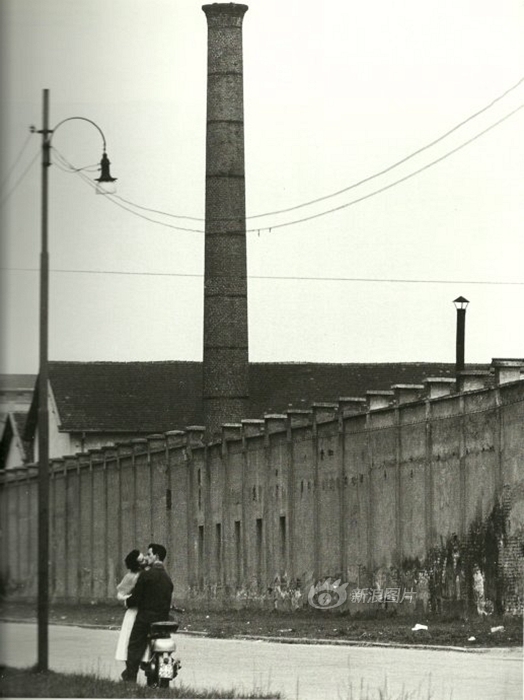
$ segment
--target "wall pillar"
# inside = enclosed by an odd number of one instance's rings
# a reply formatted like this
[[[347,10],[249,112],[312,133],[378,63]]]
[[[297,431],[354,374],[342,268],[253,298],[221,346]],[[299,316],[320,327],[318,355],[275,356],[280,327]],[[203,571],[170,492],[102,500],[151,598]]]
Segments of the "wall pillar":
[[[137,455],[142,454],[147,452],[147,438],[137,438],[131,440],[132,453],[131,451],[132,459],[133,491],[133,505],[130,516],[132,518],[134,530],[134,547],[139,540],[138,533],[138,516],[137,499],[138,495],[137,482],[137,470],[136,459]]]
[[[479,370],[463,370],[458,373],[457,379],[459,392],[464,392],[484,389],[488,384],[490,375],[489,371]]]
[[[402,429],[401,424],[400,411],[397,404],[394,410],[395,414],[396,450],[395,488],[396,489],[395,500],[396,507],[395,510],[395,529],[396,557],[399,564],[403,561],[402,525],[403,508],[402,489],[402,469],[401,465],[402,459]]]
[[[345,431],[344,406],[339,398],[338,409],[338,442],[339,464],[339,532],[340,562],[340,567],[343,577],[347,576],[348,563],[347,540],[347,525],[348,521],[347,492],[348,478],[346,470],[345,439]]]
[[[95,522],[99,522],[95,514],[94,467],[95,463],[99,465],[103,463],[103,452],[99,449],[93,449],[89,451],[90,462],[89,460],[90,488],[91,493],[90,502],[90,539],[91,543],[90,566],[91,573],[90,586],[90,594],[92,598],[95,596],[95,549],[102,546],[102,542],[96,541],[95,532]],[[106,511],[103,508],[102,512]]]
[[[88,454],[84,453],[76,453],[76,462],[77,464],[76,477],[78,481],[78,493],[77,510],[79,523],[78,524],[78,556],[76,576],[77,580],[77,602],[84,602],[83,595],[85,589],[84,584],[83,571],[88,565],[83,555],[83,550],[86,542],[90,543],[87,551],[91,552],[92,548],[91,532],[92,528],[92,518],[88,518],[88,523],[87,528],[82,516],[83,510],[82,504],[86,496],[85,487],[82,483],[82,474],[84,470],[89,469],[90,461]],[[88,491],[87,498],[89,501],[89,510],[91,510],[92,495]],[[91,570],[89,570],[89,582],[91,579]]]
[[[459,492],[460,514],[460,536],[464,537],[466,533],[466,506],[467,484],[466,459],[466,430],[465,403],[463,395],[459,397],[460,414],[459,421],[460,428],[459,461]]]
[[[432,419],[432,406],[430,400],[426,400],[425,405],[425,478],[424,482],[425,490],[424,494],[425,498],[425,545],[426,553],[428,553],[434,545],[434,485],[433,462],[433,442]]]
[[[456,384],[456,380],[451,378],[439,377],[430,377],[425,379],[423,383],[425,388],[425,395],[428,400],[450,395],[454,391]]]
[[[103,543],[105,578],[104,584],[106,592],[107,598],[114,598],[117,582],[115,579],[115,568],[113,564],[114,560],[112,557],[117,552],[110,552],[110,540],[116,533],[111,533],[110,522],[110,510],[119,509],[120,505],[110,501],[108,494],[109,488],[109,478],[108,473],[109,469],[109,465],[113,465],[113,469],[116,469],[117,451],[113,445],[111,445],[101,447],[103,458],[103,478],[104,506],[103,510],[104,516],[104,528],[108,535],[103,538]],[[118,542],[118,535],[116,541]]]
[[[197,570],[197,565],[195,553],[195,547],[197,532],[198,514],[195,507],[196,501],[195,493],[196,495],[194,468],[194,452],[195,448],[203,447],[203,441],[205,430],[204,426],[198,426],[194,425],[185,427],[186,438],[185,451],[187,459],[187,479],[186,483],[187,493],[187,526],[188,548],[188,580],[189,586],[193,588],[198,585]]]
[[[311,424],[313,413],[311,409],[288,409],[286,412],[287,454],[288,462],[288,517],[289,523],[288,528],[290,545],[288,558],[289,562],[289,572],[291,580],[297,580],[299,572],[297,569],[295,552],[298,539],[296,530],[297,526],[296,520],[296,516],[298,485],[296,481],[296,463],[294,429],[307,426]]]
[[[375,518],[372,483],[373,459],[373,447],[372,414],[368,411],[366,415],[366,432],[367,454],[367,460],[368,460],[366,477],[367,477],[368,500],[367,519],[367,535],[366,539],[367,549],[367,567],[368,575],[372,574],[374,562],[374,547],[373,540],[374,516]]]
[[[249,530],[253,530],[254,522],[253,517],[255,509],[251,506],[252,500],[249,486],[250,480],[250,469],[249,438],[254,437],[260,437],[264,432],[264,421],[260,419],[242,419],[241,424],[242,454],[242,499],[243,547],[244,557],[247,557],[247,553],[249,549],[248,540],[248,523],[249,525]],[[251,570],[255,572],[257,579],[257,585],[259,590],[263,590],[261,584],[266,578],[264,570],[264,562],[262,556],[262,566],[260,570],[258,567],[258,550],[253,557],[253,565]],[[258,545],[256,543],[257,534],[255,530],[255,537],[251,539],[255,544],[255,550]],[[262,536],[262,542],[264,539],[264,530],[267,524],[263,523]],[[244,571],[250,571],[248,566]]]
[[[173,486],[171,478],[171,452],[179,448],[184,444],[185,438],[185,432],[180,430],[175,430],[164,433],[165,439],[164,443],[166,467],[165,472],[166,506],[166,548],[176,567],[177,564],[175,555],[178,533],[173,537],[173,507],[174,499]]]
[[[272,577],[277,571],[278,557],[276,553],[275,536],[275,522],[276,512],[275,502],[272,497],[270,485],[271,484],[272,456],[271,434],[278,432],[282,432],[287,430],[287,417],[282,414],[265,414],[264,419],[265,423],[264,438],[265,468],[264,491],[264,510],[263,519],[266,524],[266,532],[267,536],[265,540],[266,554],[266,569]],[[287,530],[289,534],[289,525],[287,525]]]
[[[321,553],[323,543],[321,537],[321,505],[322,493],[320,473],[320,462],[319,425],[324,422],[332,421],[337,417],[338,403],[317,402],[312,405],[313,420],[312,424],[313,428],[312,434],[313,440],[314,468],[314,490],[313,511],[314,533],[314,573],[315,581],[318,581],[325,573],[322,569],[322,558]]]
[[[164,487],[163,492],[163,497],[159,503],[155,498],[153,469],[153,461],[151,456],[153,452],[161,453],[165,451],[165,444],[166,440],[164,434],[153,434],[147,436],[147,459],[149,475],[149,492],[150,514],[150,520],[149,524],[150,530],[150,541],[161,542],[165,547],[166,537],[166,519],[165,514],[166,510],[165,499],[166,491]],[[162,537],[158,539],[154,524],[154,513],[158,515],[160,511],[162,514]]]
[[[424,391],[424,384],[396,384],[391,387],[394,394],[395,401],[398,406],[406,403],[414,402],[420,399]]]
[[[343,417],[347,417],[364,413],[367,409],[367,400],[363,397],[341,397],[338,399],[339,413]]]
[[[289,583],[295,581],[297,577],[295,562],[295,545],[296,539],[295,530],[296,526],[295,503],[296,494],[295,473],[295,462],[293,446],[293,415],[289,410],[286,415],[286,445],[287,467],[287,519],[288,541],[288,565]]]
[[[390,407],[394,402],[395,395],[393,391],[389,390],[369,390],[366,392],[367,406],[367,410],[372,411]]]
[[[243,585],[245,570],[246,533],[245,510],[244,498],[241,499],[240,534],[240,556],[237,563],[237,553],[235,549],[237,545],[235,532],[231,529],[232,523],[232,514],[236,509],[231,499],[230,480],[230,460],[229,443],[241,440],[242,432],[242,423],[226,423],[221,426],[222,446],[222,453],[225,466],[227,470],[227,492],[225,495],[227,499],[227,517],[226,542],[229,545],[227,551],[226,558],[228,562],[228,570],[230,574],[230,584]],[[241,494],[244,494],[244,472],[242,468],[241,479]]]
[[[118,474],[118,552],[116,573],[116,577],[119,581],[123,577],[124,571],[123,559],[125,555],[123,549],[123,530],[124,526],[129,527],[128,522],[124,523],[124,514],[122,505],[123,503],[123,490],[122,467],[122,460],[132,455],[133,450],[130,442],[116,442],[116,448],[117,452],[116,467]],[[136,532],[135,534],[135,542],[136,540]]]
[[[0,516],[1,520],[0,533],[0,574],[4,583],[7,584],[8,564],[7,560],[8,550],[9,524],[9,517],[7,505],[8,501],[8,485],[6,471],[3,469],[0,470]]]
[[[522,378],[522,369],[524,366],[524,358],[516,359],[493,358],[491,364],[495,374],[495,381],[496,385],[504,384],[509,382],[518,381]]]
[[[22,467],[16,467],[12,470],[16,479],[16,541],[19,551],[23,551],[25,543],[22,542],[21,533],[21,478]],[[16,580],[18,585],[20,585],[22,578],[22,558],[19,554],[16,558]]]
[[[64,533],[57,531],[56,519],[57,499],[56,486],[57,472],[63,470],[64,460],[55,458],[51,460],[49,469],[50,485],[49,493],[50,499],[50,510],[49,551],[50,557],[49,596],[50,600],[55,599],[57,588],[57,577],[66,575],[63,565],[57,561],[58,543],[57,537],[63,538]],[[29,537],[28,550],[29,562],[33,561],[31,541]],[[28,494],[28,515],[30,506],[29,479],[27,480]],[[29,477],[29,471],[26,476]]]

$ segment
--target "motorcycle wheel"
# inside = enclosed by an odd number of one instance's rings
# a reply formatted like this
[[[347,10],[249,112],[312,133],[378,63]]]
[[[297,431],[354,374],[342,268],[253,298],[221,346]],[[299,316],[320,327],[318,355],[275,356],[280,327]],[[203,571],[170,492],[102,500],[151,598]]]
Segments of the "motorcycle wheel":
[[[165,678],[160,678],[159,681],[159,688],[169,688],[169,679]]]

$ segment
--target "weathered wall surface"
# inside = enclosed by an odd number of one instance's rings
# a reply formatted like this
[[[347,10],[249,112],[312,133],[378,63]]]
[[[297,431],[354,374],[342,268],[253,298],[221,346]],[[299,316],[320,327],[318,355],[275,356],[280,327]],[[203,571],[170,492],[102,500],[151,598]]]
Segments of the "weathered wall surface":
[[[511,612],[522,611],[524,566],[524,381],[517,381],[489,388],[393,405],[357,413],[344,405],[317,404],[309,411],[296,411],[223,426],[223,440],[204,446],[200,427],[142,438],[51,462],[50,494],[51,594],[54,600],[114,600],[116,582],[124,575],[123,558],[134,546],[145,548],[151,540],[165,543],[177,599],[188,604],[294,606],[305,604],[312,585],[327,578],[348,582],[347,605],[364,605],[373,595],[383,602],[385,589],[413,591],[407,602],[445,610],[456,604],[492,605]],[[36,595],[37,485],[35,467],[11,470],[2,476],[0,495],[1,527],[0,573],[11,595],[27,598]]]

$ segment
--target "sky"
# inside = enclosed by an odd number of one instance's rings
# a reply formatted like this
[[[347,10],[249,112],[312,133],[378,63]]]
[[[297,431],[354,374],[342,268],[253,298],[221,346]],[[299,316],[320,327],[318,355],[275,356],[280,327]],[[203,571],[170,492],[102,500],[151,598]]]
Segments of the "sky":
[[[524,207],[524,78],[524,7],[519,0],[440,0],[360,3],[283,0],[252,0],[243,22],[249,335],[251,361],[382,362],[455,362],[455,297],[469,298],[466,326],[466,362],[490,362],[493,357],[524,357],[524,246],[522,230]],[[50,268],[49,359],[79,361],[202,360],[207,25],[201,2],[186,0],[1,0],[1,151],[0,373],[37,373],[38,363],[41,137],[28,127],[42,128],[42,91],[50,89],[50,127],[77,115],[94,121],[105,135],[113,175],[118,178],[116,197],[96,195],[91,186],[103,148],[98,130],[83,120],[68,120],[54,132],[49,202]]]

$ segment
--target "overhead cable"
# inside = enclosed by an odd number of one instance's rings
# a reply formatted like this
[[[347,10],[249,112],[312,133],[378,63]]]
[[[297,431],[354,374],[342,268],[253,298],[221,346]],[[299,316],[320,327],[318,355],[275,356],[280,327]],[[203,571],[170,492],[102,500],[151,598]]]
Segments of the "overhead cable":
[[[4,206],[4,204],[10,197],[15,191],[23,180],[32,167],[39,156],[41,151],[37,151],[33,158],[19,177],[11,188],[2,198],[0,202],[0,205]]]
[[[114,195],[109,194],[105,194],[104,198],[108,200],[113,204],[126,211],[138,217],[155,224],[176,230],[197,233],[203,233],[203,231],[199,229],[193,229],[177,226],[151,218],[134,211],[115,200]],[[96,191],[97,187],[96,183],[90,180],[81,170],[74,168],[64,156],[53,146],[53,150],[58,156],[68,167],[69,172],[76,174],[89,186]]]
[[[32,136],[31,132],[29,132],[24,143],[23,144],[18,154],[10,167],[6,173],[4,177],[0,186],[0,189],[3,189],[12,172],[20,160]]]
[[[291,226],[313,220],[344,209],[371,198],[408,180],[446,159],[466,147],[516,114],[524,108],[524,103],[477,134],[446,153],[403,177],[367,194],[338,206],[300,219],[287,222],[261,226],[261,227],[246,229],[246,233],[258,233]],[[108,194],[104,196],[114,204],[138,217],[159,225],[181,231],[200,233],[204,233],[203,229],[196,229],[172,225],[140,214],[116,201],[113,195]],[[96,189],[96,185],[87,179],[83,173],[76,170],[65,158],[61,156],[74,172],[84,179],[87,184]]]
[[[387,173],[408,161],[437,144],[452,134],[460,128],[485,112],[524,82],[524,76],[519,81],[484,107],[468,117],[434,140],[398,161],[385,168],[346,187],[338,191],[298,205],[284,209],[274,211],[250,216],[248,219],[252,219],[291,211],[332,198],[349,191],[378,177]]]
[[[490,131],[517,113],[524,108],[524,103],[485,129],[475,136],[469,139],[450,151],[409,174],[390,183],[368,194],[346,203],[322,212],[299,219],[284,223],[263,226],[258,228],[247,229],[246,233],[252,233],[286,227],[306,222],[349,207],[373,197],[406,181],[448,158]]]
[[[524,81],[524,76],[515,84],[492,100],[482,108],[463,120],[434,140],[385,168],[352,184],[337,191],[302,203],[291,207],[248,216],[245,220],[250,220],[263,217],[285,213],[318,203],[345,193],[350,191],[389,172],[439,143],[462,127],[488,110],[505,97],[520,86]],[[148,211],[174,218],[185,219],[196,221],[205,221],[203,218],[170,213],[168,212],[139,205],[118,195],[114,195],[115,198],[119,199],[125,203],[142,210]]]
[[[461,280],[390,278],[348,277],[287,276],[272,275],[256,275],[248,274],[247,280],[294,281],[335,282],[406,284],[437,284],[470,285],[515,286],[524,286],[524,281],[470,280]],[[77,269],[55,268],[49,271],[56,273],[91,274],[127,276],[174,277],[181,278],[197,278],[201,279],[205,276],[201,273],[150,272],[135,271]],[[1,270],[23,272],[38,272],[38,268],[12,267],[0,267]]]

